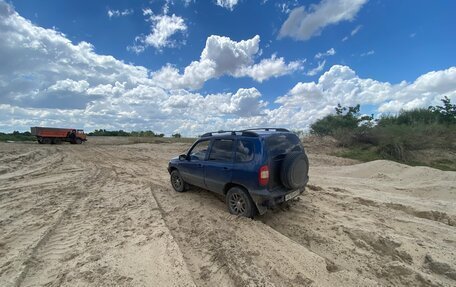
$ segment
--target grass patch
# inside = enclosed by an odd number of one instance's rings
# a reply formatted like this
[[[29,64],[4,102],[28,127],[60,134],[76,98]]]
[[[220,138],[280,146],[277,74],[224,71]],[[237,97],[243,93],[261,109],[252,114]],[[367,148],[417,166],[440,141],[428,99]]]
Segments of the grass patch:
[[[430,159],[421,155],[417,155],[413,160],[399,160],[391,156],[383,154],[379,154],[376,150],[372,148],[367,148],[351,147],[345,149],[345,150],[333,153],[332,155],[340,157],[358,160],[362,162],[367,162],[377,160],[390,160],[395,161],[400,163],[404,163],[413,166],[427,166],[445,171],[456,171],[456,158],[444,158]]]
[[[456,171],[456,161],[452,161],[448,159],[441,159],[439,160],[431,161],[429,165],[431,167],[446,171]]]
[[[36,137],[35,136],[20,134],[13,134],[15,133],[8,134],[4,133],[0,133],[0,142],[15,141],[36,141]]]
[[[353,148],[348,148],[350,149],[334,153],[335,157],[336,156],[353,159],[365,162],[382,159],[385,159],[381,156],[375,151],[371,149]]]

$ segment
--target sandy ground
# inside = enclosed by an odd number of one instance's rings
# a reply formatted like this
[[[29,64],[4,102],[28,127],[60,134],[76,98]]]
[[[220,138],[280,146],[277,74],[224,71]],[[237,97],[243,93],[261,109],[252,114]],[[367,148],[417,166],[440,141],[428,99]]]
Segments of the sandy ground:
[[[187,149],[188,143],[105,145],[95,140],[83,145],[48,145],[9,143],[0,143],[0,286],[319,286],[456,286],[456,172],[446,172],[424,167],[411,167],[387,161],[381,161],[359,164],[354,161],[327,156],[316,148],[309,147],[311,180],[307,191],[296,200],[253,220],[229,215],[222,198],[203,190],[194,188],[183,194],[173,193],[166,168],[169,158]]]

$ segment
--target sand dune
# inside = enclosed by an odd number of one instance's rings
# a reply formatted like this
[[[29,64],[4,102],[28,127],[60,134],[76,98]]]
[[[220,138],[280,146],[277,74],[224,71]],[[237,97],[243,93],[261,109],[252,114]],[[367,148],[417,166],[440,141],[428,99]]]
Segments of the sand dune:
[[[92,141],[82,146],[0,143],[0,286],[286,286],[456,286],[456,172],[446,172],[424,167],[412,167],[388,161],[361,163],[311,152],[311,180],[306,192],[297,199],[254,220],[232,216],[226,210],[223,199],[204,190],[195,188],[183,194],[175,193],[170,186],[166,165],[169,158],[184,151],[189,145],[176,143],[160,144],[106,145]]]

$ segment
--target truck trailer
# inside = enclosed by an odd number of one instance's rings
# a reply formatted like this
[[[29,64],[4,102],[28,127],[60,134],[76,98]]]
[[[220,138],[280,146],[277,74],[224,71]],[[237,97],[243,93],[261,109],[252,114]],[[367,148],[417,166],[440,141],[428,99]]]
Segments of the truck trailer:
[[[36,136],[38,143],[43,144],[58,144],[62,142],[69,142],[72,144],[81,144],[87,140],[85,133],[82,129],[62,128],[37,127],[36,127],[31,127],[31,134]]]

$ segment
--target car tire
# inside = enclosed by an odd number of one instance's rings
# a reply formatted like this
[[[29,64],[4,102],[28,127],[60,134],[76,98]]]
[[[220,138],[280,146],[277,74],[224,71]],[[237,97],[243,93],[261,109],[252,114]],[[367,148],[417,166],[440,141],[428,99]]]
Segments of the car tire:
[[[239,187],[233,187],[229,189],[226,195],[226,202],[228,209],[231,214],[238,215],[250,218],[253,218],[256,212],[255,206],[248,193],[243,189]]]
[[[173,170],[170,175],[171,184],[173,188],[176,192],[184,192],[186,189],[187,184],[186,183],[182,178],[178,170]]]
[[[76,138],[75,143],[78,144],[82,144],[82,140],[80,138]]]
[[[296,189],[301,188],[305,186],[308,180],[308,171],[309,165],[307,156],[302,152],[294,152],[287,154],[283,162],[280,175],[281,181],[284,186],[289,189]]]

